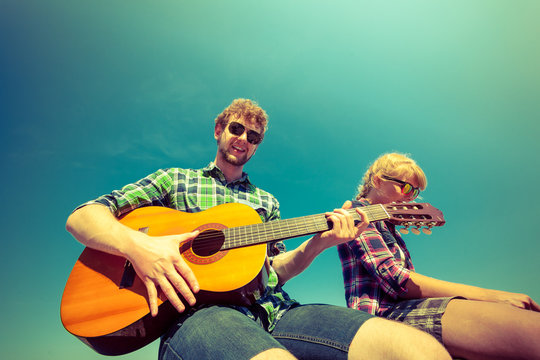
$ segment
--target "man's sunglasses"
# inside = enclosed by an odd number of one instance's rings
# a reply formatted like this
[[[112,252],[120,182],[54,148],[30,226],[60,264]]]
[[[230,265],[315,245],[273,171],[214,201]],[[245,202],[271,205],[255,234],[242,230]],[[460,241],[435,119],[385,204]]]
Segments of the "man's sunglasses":
[[[241,136],[245,131],[246,130],[245,126],[237,122],[233,121],[228,124],[228,129],[231,134],[237,136]],[[263,139],[262,135],[257,132],[253,130],[247,130],[247,141],[252,144],[255,145],[259,144],[262,140]]]
[[[411,184],[395,178],[383,175],[381,177],[384,179],[395,182],[400,184],[400,187],[403,195],[408,195],[412,193],[412,198],[414,201],[419,194],[421,189],[413,187]]]

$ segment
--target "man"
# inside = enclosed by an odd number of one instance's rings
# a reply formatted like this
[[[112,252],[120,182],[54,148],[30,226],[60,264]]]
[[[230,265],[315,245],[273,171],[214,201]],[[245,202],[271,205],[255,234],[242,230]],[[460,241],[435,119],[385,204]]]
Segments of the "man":
[[[358,359],[450,359],[449,355],[432,337],[405,325],[373,317],[362,312],[330,305],[299,305],[280,286],[307,268],[314,258],[325,249],[353,239],[367,226],[365,215],[358,211],[363,221],[356,227],[351,215],[342,208],[326,214],[333,225],[332,229],[314,236],[292,251],[275,254],[276,246],[269,246],[272,263],[265,293],[251,306],[197,304],[195,295],[199,290],[198,280],[179,253],[179,243],[196,237],[198,232],[170,236],[152,237],[126,227],[115,219],[121,215],[138,207],[149,205],[161,205],[188,212],[198,212],[222,203],[237,202],[248,204],[258,212],[264,222],[279,219],[279,204],[271,194],[254,186],[243,171],[243,167],[255,153],[264,136],[267,124],[267,115],[256,103],[245,99],[237,99],[216,118],[214,134],[218,147],[215,159],[205,169],[196,170],[175,168],[158,171],[139,181],[81,206],[68,217],[67,228],[75,238],[88,247],[127,258],[131,262],[147,289],[151,314],[157,315],[158,288],[180,313],[177,321],[161,339],[159,359],[293,359],[297,358]],[[191,306],[187,311],[180,296]]]

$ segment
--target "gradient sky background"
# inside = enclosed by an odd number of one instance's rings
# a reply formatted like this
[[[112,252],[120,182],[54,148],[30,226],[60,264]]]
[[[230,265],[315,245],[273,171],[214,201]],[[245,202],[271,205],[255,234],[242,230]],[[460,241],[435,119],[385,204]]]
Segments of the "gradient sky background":
[[[65,220],[75,206],[164,167],[203,167],[214,158],[213,118],[236,97],[256,99],[270,116],[270,127],[265,140],[246,169],[255,184],[275,194],[280,199],[283,219],[329,211],[352,197],[367,165],[381,153],[395,151],[410,153],[424,169],[430,183],[422,198],[443,211],[448,224],[428,236],[406,236],[418,272],[443,279],[528,294],[540,302],[538,220],[539,216],[540,54],[540,1],[497,1],[493,0],[436,2],[427,0],[389,1],[139,1],[0,0],[0,74],[1,160],[6,182],[1,186],[3,247],[0,269],[3,290],[0,311],[0,357],[6,359],[95,359],[102,358],[63,329],[59,316],[60,297],[69,272],[83,248],[64,230]],[[285,289],[300,302],[321,302],[344,305],[341,272],[336,250],[331,248],[318,258],[307,271],[287,284]],[[120,359],[154,359],[158,342]],[[302,239],[288,240],[287,247],[294,248]]]

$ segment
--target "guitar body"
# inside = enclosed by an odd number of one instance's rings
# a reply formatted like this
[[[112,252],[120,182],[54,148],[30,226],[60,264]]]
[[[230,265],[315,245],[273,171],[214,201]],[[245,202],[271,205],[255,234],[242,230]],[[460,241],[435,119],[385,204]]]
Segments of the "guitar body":
[[[106,355],[120,355],[139,349],[159,337],[177,319],[178,313],[161,293],[159,300],[159,312],[155,318],[150,315],[146,288],[129,263],[126,268],[126,259],[86,247],[75,264],[65,287],[61,304],[61,319],[65,328],[99,353]],[[186,213],[163,207],[145,207],[134,210],[120,219],[121,223],[135,230],[143,231],[152,236],[174,235],[199,230],[199,236],[191,242],[180,244],[180,254],[197,276],[201,291],[196,295],[198,303],[217,303],[249,305],[263,293],[268,277],[268,268],[265,243],[221,251],[221,242],[212,245],[210,250],[204,253],[197,250],[198,241],[208,241],[204,235],[227,228],[259,223],[261,219],[255,210],[244,204],[231,203],[218,206],[199,213]]]
[[[198,304],[227,304],[250,305],[263,294],[268,278],[269,265],[266,259],[266,243],[325,231],[330,228],[325,213],[284,220],[277,220],[262,224],[258,213],[247,205],[232,203],[217,206],[199,213],[186,213],[163,207],[142,207],[127,214],[119,220],[124,225],[152,236],[176,235],[198,230],[199,234],[194,240],[179,244],[179,253],[197,277],[201,289],[196,296]],[[106,355],[120,355],[139,349],[162,335],[174,322],[179,314],[165,297],[160,293],[158,314],[155,318],[150,315],[146,288],[127,259],[91,249],[86,247],[75,264],[65,287],[61,304],[61,319],[65,328],[99,353]],[[405,204],[379,204],[362,207],[370,221],[386,220],[418,231],[423,226],[428,234],[433,226],[442,226],[445,222],[441,211],[428,204],[409,203]],[[348,210],[357,221],[361,219],[353,208]]]

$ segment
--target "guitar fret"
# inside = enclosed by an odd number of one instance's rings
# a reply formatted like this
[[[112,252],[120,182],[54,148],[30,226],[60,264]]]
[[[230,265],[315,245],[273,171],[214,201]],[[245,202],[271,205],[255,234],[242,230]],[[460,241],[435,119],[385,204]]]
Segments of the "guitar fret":
[[[303,221],[302,222],[298,221],[297,220],[298,232],[303,234],[304,233],[308,232],[308,229],[307,222]]]
[[[331,225],[324,214],[318,214],[283,220],[278,220],[269,222],[236,227],[223,230],[225,239],[222,250],[274,241],[284,240],[295,237],[313,234],[331,229]],[[362,211],[367,215],[368,220],[372,222],[391,218],[388,212],[382,204],[363,206]],[[346,210],[352,215],[355,221],[361,220],[361,218],[354,208]]]
[[[256,224],[257,232],[258,235],[255,236],[257,236],[263,240],[263,242],[267,242],[268,238],[268,232],[264,226],[261,226],[264,224]]]

